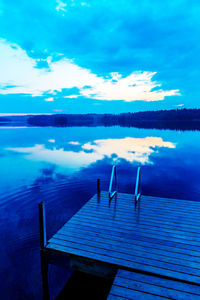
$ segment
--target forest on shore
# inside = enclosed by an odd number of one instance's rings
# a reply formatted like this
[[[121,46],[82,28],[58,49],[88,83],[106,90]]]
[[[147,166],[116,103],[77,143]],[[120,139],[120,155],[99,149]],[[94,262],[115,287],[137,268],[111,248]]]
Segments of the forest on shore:
[[[111,114],[49,114],[18,116],[0,117],[0,125],[13,124],[23,124],[27,126],[51,126],[60,127],[83,126],[122,126],[127,127],[150,128],[166,129],[189,130],[200,130],[200,109],[176,109],[172,110],[147,111],[131,113]]]

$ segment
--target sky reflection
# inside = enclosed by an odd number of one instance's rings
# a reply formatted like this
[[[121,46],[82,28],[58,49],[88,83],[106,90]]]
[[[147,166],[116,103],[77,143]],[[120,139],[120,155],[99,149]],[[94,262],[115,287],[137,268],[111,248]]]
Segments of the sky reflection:
[[[122,159],[132,163],[135,162],[143,164],[152,164],[150,157],[153,153],[158,153],[160,148],[168,148],[175,149],[176,144],[168,141],[164,141],[161,137],[150,137],[140,138],[124,137],[126,138],[114,139],[100,139],[83,143],[76,141],[69,141],[67,145],[58,149],[56,147],[56,141],[52,139],[49,140],[50,144],[47,145],[37,144],[32,147],[25,147],[7,148],[7,150],[19,153],[25,154],[25,158],[33,160],[46,162],[60,166],[69,168],[75,171],[82,167],[86,167],[96,162],[105,158],[110,158],[112,163],[116,162]]]

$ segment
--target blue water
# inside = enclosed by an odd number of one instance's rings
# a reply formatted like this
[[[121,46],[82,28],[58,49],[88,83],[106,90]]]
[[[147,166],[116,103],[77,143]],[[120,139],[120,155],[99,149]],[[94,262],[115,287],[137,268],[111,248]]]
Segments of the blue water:
[[[200,201],[200,131],[187,131],[183,132],[164,130],[155,130],[114,127],[72,127],[70,128],[0,128],[0,218],[1,222],[0,229],[1,246],[0,251],[0,299],[41,299],[41,289],[39,243],[38,206],[39,201],[44,200],[46,204],[47,226],[47,233],[49,238],[60,227],[96,192],[96,179],[101,178],[101,189],[108,190],[111,167],[113,163],[117,164],[118,186],[119,191],[133,194],[135,185],[136,169],[140,165],[142,169],[142,194],[153,195],[181,199]],[[54,296],[67,279],[68,271],[51,266],[49,279],[51,288],[51,294]]]

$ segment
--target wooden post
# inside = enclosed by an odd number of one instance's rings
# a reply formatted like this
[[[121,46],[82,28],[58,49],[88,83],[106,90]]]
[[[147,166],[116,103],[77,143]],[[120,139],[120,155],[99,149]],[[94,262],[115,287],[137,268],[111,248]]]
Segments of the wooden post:
[[[43,296],[43,300],[48,300],[50,299],[48,283],[48,263],[45,256],[44,248],[45,248],[47,244],[46,231],[46,223],[45,210],[45,206],[43,201],[42,200],[39,204],[39,216],[40,234],[40,245],[41,251],[40,249],[41,259],[41,270],[42,282]]]
[[[97,194],[100,194],[100,179],[98,177],[97,182]]]
[[[45,206],[43,201],[42,200],[39,204],[39,216],[40,232],[40,247],[41,249],[45,248],[47,242],[46,235],[46,225],[45,210]]]
[[[43,300],[49,300],[50,298],[48,282],[48,262],[46,261],[45,254],[43,250],[40,251],[41,257],[41,268],[42,284],[43,296]]]

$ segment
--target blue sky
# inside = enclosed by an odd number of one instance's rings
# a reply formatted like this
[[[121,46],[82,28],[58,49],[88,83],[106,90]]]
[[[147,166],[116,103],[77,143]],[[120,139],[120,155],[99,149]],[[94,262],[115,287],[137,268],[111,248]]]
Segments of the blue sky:
[[[200,108],[199,102],[200,96],[199,83],[200,71],[200,2],[194,0],[188,1],[180,0],[166,1],[154,0],[150,1],[120,0],[83,1],[71,0],[34,0],[30,1],[24,0],[0,0],[0,113],[86,113],[90,112],[103,113],[116,113],[133,111],[184,108]]]

